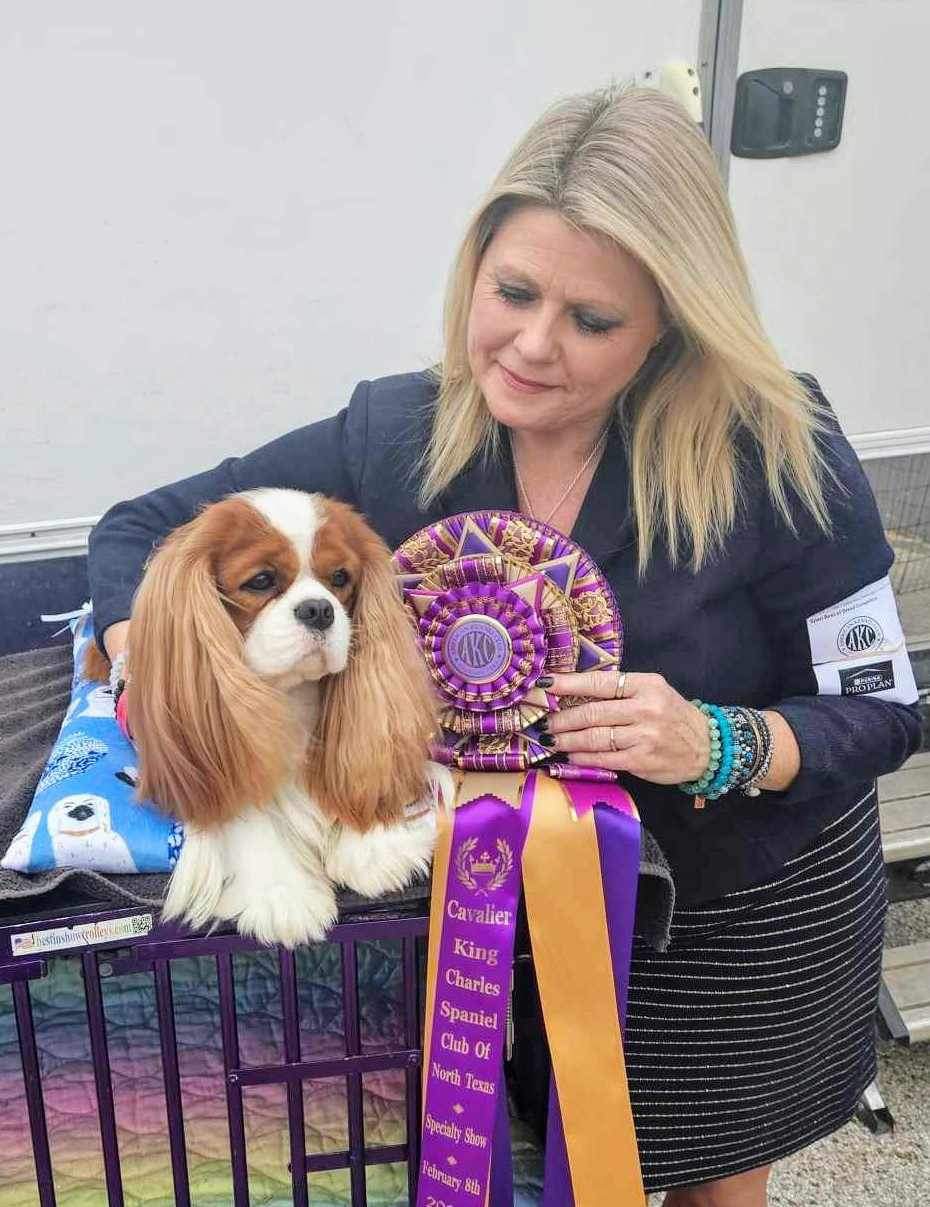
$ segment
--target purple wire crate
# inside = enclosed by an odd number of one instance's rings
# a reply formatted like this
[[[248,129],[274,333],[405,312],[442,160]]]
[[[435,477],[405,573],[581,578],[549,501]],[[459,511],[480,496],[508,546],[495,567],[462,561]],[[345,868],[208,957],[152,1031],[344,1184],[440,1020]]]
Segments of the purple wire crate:
[[[66,911],[0,922],[0,994],[8,993],[8,1047],[18,1046],[22,1095],[39,1205],[63,1207],[96,1184],[100,1203],[151,1202],[211,1207],[215,1204],[350,1203],[353,1207],[415,1201],[419,1143],[423,940],[427,925],[422,897],[393,913],[346,914],[325,944],[295,952],[263,949],[233,933],[193,934],[165,925],[145,909]],[[70,1036],[77,1034],[77,1016],[86,1020],[82,1069],[94,1088],[77,1137],[58,1128],[62,1090],[55,1084],[62,1038],[55,1045],[55,1060],[43,1051],[41,1033],[67,1020]],[[121,1127],[121,1094],[136,1065],[148,1089],[157,1081],[161,1115],[146,1103],[151,1125],[146,1135]],[[319,1087],[341,1083],[342,1142],[313,1143]],[[391,1078],[397,1090],[386,1127],[383,1110],[366,1122],[366,1083]],[[209,967],[211,1006],[208,1019],[191,1022],[190,968],[198,968],[197,998]],[[308,952],[329,968],[325,986],[308,992],[303,973]],[[260,1095],[266,1131],[250,1140],[248,1095]],[[72,996],[45,1002],[42,995],[64,968]],[[347,1183],[341,1192],[329,1184],[311,1194],[311,1184],[336,1170]],[[131,1010],[149,1013],[148,1047],[139,1043],[140,1023]],[[360,953],[388,952],[376,965],[361,969]],[[198,1115],[209,1097],[214,1112],[212,1132]],[[12,1076],[9,1060],[0,1065],[0,1099]],[[212,1145],[208,1174],[191,1158]],[[381,1167],[394,1167],[393,1179],[372,1189]],[[284,1098],[277,1117],[266,1109],[275,1092]],[[248,1031],[254,1016],[265,1030],[258,1043]],[[268,1151],[278,1151],[279,1168],[269,1168]],[[327,1093],[327,1118],[334,1116],[333,1093]],[[373,1007],[379,1021],[372,1027],[365,1022]],[[119,985],[135,986],[122,1002]],[[151,1167],[140,1192],[140,1171]],[[215,1127],[220,1109],[226,1128]],[[153,1159],[160,1145],[166,1159]]]

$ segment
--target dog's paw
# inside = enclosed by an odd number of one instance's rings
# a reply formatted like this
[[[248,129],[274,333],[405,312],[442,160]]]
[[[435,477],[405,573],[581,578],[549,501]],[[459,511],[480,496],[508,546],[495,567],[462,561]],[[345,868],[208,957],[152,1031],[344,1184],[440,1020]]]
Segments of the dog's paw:
[[[240,934],[251,937],[264,944],[278,944],[290,948],[309,943],[322,941],[337,919],[337,906],[335,896],[330,886],[303,884],[297,892],[292,885],[274,885],[254,894],[235,914],[236,927]],[[229,907],[231,903],[228,899],[220,905]]]
[[[435,815],[430,811],[415,820],[390,827],[376,826],[364,833],[344,827],[340,830],[326,859],[326,871],[332,880],[366,897],[374,898],[406,887],[412,880],[427,873],[431,863],[436,834]]]
[[[195,929],[201,929],[214,922],[218,914],[218,905],[224,892],[224,870],[221,846],[209,835],[191,829],[186,836],[178,861],[169,881],[167,892],[160,915],[164,921],[178,920]]]

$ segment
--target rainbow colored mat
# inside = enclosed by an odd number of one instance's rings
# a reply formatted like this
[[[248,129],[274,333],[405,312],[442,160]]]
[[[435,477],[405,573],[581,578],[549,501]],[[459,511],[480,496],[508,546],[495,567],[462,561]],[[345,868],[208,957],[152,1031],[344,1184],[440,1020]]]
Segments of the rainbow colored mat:
[[[93,1076],[79,965],[75,960],[53,960],[49,976],[31,987],[59,1207],[103,1207],[105,1195]],[[173,1198],[153,983],[150,974],[136,974],[103,981],[126,1207],[173,1207]],[[215,965],[209,958],[172,961],[172,970],[192,1198],[198,1207],[228,1207],[232,1200]],[[38,1201],[10,988],[0,985],[0,1207],[35,1207]],[[286,1114],[283,1086],[249,1087],[245,1093],[252,1207],[284,1207],[291,1202]],[[242,1062],[249,1065],[279,1062],[283,1051],[276,954],[272,951],[237,956],[235,964]],[[298,952],[302,1041],[307,1056],[343,1054],[339,947],[323,945]],[[370,1052],[402,1045],[401,972],[398,945],[385,941],[358,945],[363,1049]],[[347,1142],[345,1080],[336,1078],[305,1084],[307,1149],[315,1154],[343,1148]],[[374,1145],[404,1142],[404,1073],[392,1070],[364,1076],[365,1139]],[[373,1207],[407,1204],[406,1167],[384,1164],[368,1170],[368,1202]],[[310,1202],[321,1207],[342,1207],[350,1202],[347,1170],[310,1176]],[[525,1194],[534,1182],[535,1156],[526,1140],[515,1146]]]

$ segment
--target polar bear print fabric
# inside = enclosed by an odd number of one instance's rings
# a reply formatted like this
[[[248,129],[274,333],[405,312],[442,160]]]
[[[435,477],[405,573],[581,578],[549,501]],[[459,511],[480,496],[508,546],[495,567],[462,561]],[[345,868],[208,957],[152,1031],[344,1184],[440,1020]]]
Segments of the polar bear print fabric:
[[[101,796],[88,793],[78,793],[58,799],[48,814],[47,825],[56,867],[78,867],[113,873],[137,872],[137,868],[125,839],[113,830],[109,802]]]
[[[59,736],[36,790],[31,807],[0,863],[6,869],[27,873],[72,866],[106,873],[169,872],[176,862],[183,839],[183,827],[149,804],[135,801],[137,775],[135,750],[116,725],[113,696],[108,686],[86,680],[82,673],[83,655],[92,637],[92,616],[84,612],[74,625],[75,666],[71,700]]]

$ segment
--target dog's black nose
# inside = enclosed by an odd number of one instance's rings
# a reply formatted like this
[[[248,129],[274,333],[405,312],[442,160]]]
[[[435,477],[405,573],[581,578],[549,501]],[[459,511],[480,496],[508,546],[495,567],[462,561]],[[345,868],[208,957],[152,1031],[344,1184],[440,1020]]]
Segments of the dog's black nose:
[[[297,619],[308,628],[312,630],[322,631],[328,629],[334,621],[334,609],[330,602],[324,599],[305,599],[295,606],[294,613]]]
[[[94,810],[88,805],[83,804],[70,808],[67,812],[68,817],[74,820],[86,820],[94,815]]]

